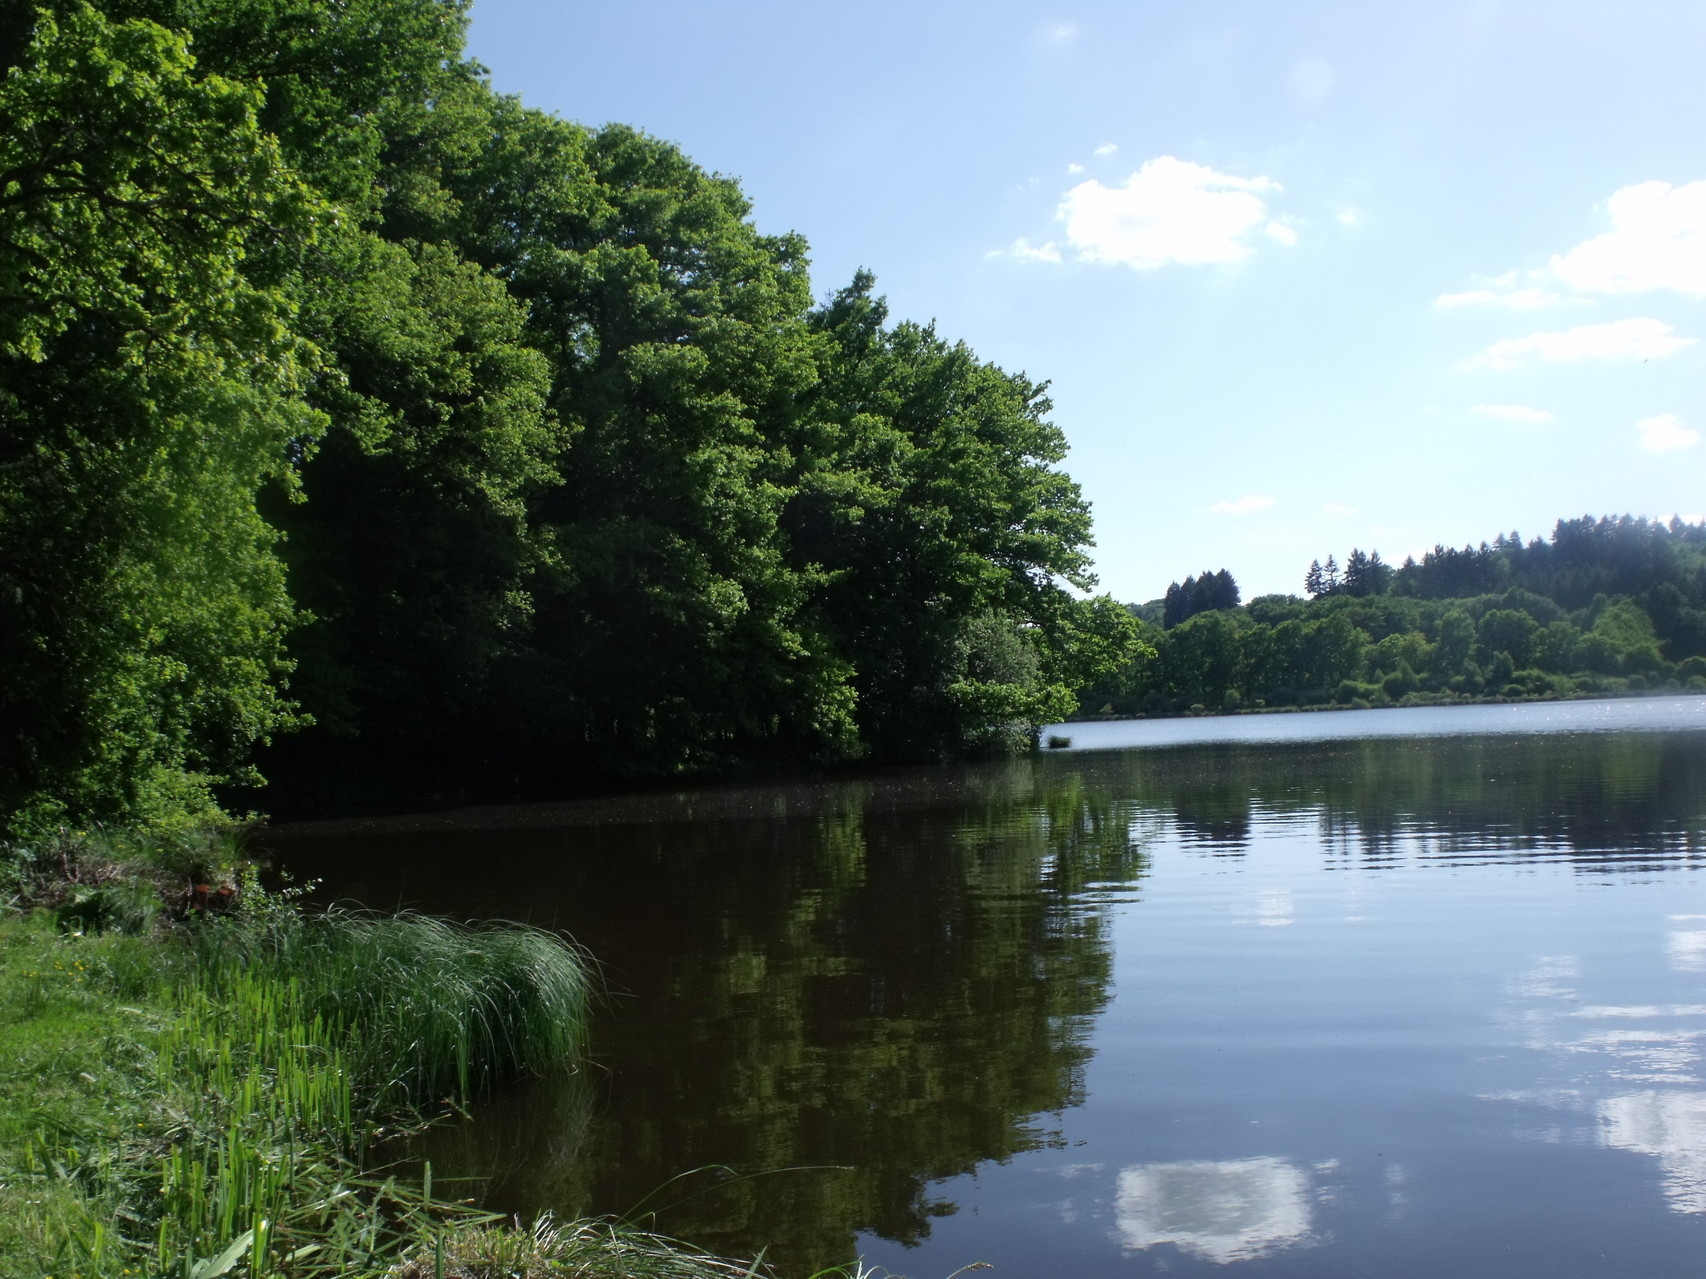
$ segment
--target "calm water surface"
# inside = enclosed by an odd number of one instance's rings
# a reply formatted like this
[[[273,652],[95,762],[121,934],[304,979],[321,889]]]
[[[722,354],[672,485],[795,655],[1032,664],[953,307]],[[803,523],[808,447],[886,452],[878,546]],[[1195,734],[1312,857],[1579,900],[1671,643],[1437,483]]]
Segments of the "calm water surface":
[[[1235,1273],[1253,1276],[1699,1276],[1706,1264],[1706,698],[1068,726],[1075,747],[1012,763],[364,822],[306,824],[270,832],[279,855],[334,893],[464,916],[524,918],[568,928],[602,960],[613,993],[595,1026],[595,1066],[567,1086],[517,1088],[432,1139],[434,1168],[506,1211],[655,1213],[656,1226],[721,1250],[757,1250],[801,1273],[855,1256],[924,1279],[985,1259],[1004,1277]]]

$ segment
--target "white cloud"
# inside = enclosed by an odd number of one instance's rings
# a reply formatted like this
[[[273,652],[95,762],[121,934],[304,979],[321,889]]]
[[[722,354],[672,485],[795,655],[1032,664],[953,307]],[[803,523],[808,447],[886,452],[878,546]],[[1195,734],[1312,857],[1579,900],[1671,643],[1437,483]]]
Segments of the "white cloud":
[[[1549,274],[1572,289],[1593,293],[1633,293],[1667,289],[1697,298],[1706,296],[1706,180],[1675,187],[1658,180],[1621,188],[1607,201],[1613,229],[1550,259]]]
[[[1678,416],[1673,414],[1662,414],[1639,421],[1636,425],[1642,451],[1655,454],[1674,452],[1694,447],[1701,442],[1702,437],[1699,431],[1686,427]]]
[[[1093,179],[1067,191],[1058,211],[1076,255],[1088,262],[1120,263],[1143,271],[1171,264],[1233,263],[1251,255],[1250,238],[1260,230],[1285,243],[1295,242],[1295,233],[1271,219],[1261,193],[1281,191],[1280,185],[1267,177],[1239,178],[1167,155],[1148,161],[1121,186],[1110,188]]]
[[[1007,250],[995,250],[990,256],[1008,256],[1021,261],[1037,261],[1051,263],[1059,263],[1062,259],[1059,249],[1053,242],[1046,242],[1037,246],[1021,236]]]
[[[1068,175],[1075,175],[1085,172],[1085,166],[1076,162],[1068,163],[1067,170]]]
[[[1264,234],[1277,242],[1287,246],[1295,246],[1298,241],[1297,235],[1291,228],[1276,221],[1271,221],[1264,228]]]
[[[1037,34],[1043,42],[1055,45],[1066,45],[1076,40],[1080,34],[1080,28],[1076,23],[1068,22],[1047,24],[1039,28]]]
[[[1326,503],[1320,509],[1322,514],[1332,517],[1348,517],[1358,514],[1357,508],[1341,503]]]
[[[1361,216],[1359,210],[1349,207],[1340,210],[1336,216],[1338,223],[1348,227],[1353,227],[1360,224]]]
[[[1096,147],[1094,151],[1094,155],[1099,156],[1104,156],[1114,154],[1118,149],[1118,145],[1110,142],[1102,144]]]
[[[1548,411],[1517,405],[1501,405],[1479,404],[1473,406],[1472,411],[1478,415],[1498,420],[1530,425],[1542,425],[1554,421],[1554,415]]]
[[[1462,363],[1459,368],[1509,371],[1531,362],[1562,363],[1586,359],[1645,359],[1666,357],[1696,343],[1697,339],[1677,336],[1672,326],[1655,319],[1637,318],[1602,324],[1577,326],[1563,332],[1539,332],[1523,338],[1500,340]]]
[[[1472,307],[1484,307],[1525,311],[1541,309],[1573,302],[1579,303],[1586,300],[1571,299],[1557,293],[1533,287],[1505,290],[1481,289],[1443,295],[1437,298],[1434,305],[1441,309],[1456,309]]]
[[[1272,496],[1262,495],[1245,495],[1234,501],[1221,500],[1215,503],[1209,508],[1212,513],[1241,515],[1257,513],[1271,509],[1276,505],[1276,501]]]

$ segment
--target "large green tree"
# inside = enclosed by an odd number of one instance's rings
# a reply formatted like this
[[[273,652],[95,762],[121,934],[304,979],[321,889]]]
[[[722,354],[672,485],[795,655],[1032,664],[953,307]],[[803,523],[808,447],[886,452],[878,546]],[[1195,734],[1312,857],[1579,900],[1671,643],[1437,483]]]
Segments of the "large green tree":
[[[288,272],[321,228],[322,212],[258,122],[263,100],[255,89],[199,70],[183,36],[145,20],[115,21],[82,6],[57,19],[44,13],[25,42],[12,14],[4,43],[22,53],[0,83],[0,583],[0,820],[15,829],[54,820],[161,820],[208,807],[207,785],[240,771],[250,746],[290,718],[278,686],[291,611],[269,529],[256,515],[252,495],[265,480],[290,484],[290,461],[322,428],[303,395],[316,353],[293,333]]]
[[[1004,728],[1026,731],[1071,709],[1071,691],[1100,672],[1073,667],[1076,635],[1096,632],[1118,649],[1133,642],[1123,618],[1076,598],[1068,588],[1089,588],[1089,510],[1076,484],[1057,467],[1066,450],[1043,386],[979,361],[964,344],[949,344],[928,325],[890,325],[869,273],[862,273],[812,317],[814,327],[828,342],[815,401],[811,458],[788,516],[797,558],[829,574],[816,605],[825,631],[854,670],[861,732],[881,756],[909,757],[998,743]]]
[[[619,772],[656,772],[707,763],[754,743],[786,741],[801,749],[841,750],[852,734],[845,665],[802,626],[804,601],[819,581],[812,567],[790,563],[780,518],[791,490],[799,409],[816,379],[803,241],[759,234],[737,184],[702,171],[673,147],[627,128],[591,132],[498,98],[483,140],[446,171],[447,205],[439,224],[528,308],[527,341],[550,361],[549,404],[573,439],[534,510],[549,552],[531,581],[536,608],[530,632],[506,669],[516,768],[595,764]]]

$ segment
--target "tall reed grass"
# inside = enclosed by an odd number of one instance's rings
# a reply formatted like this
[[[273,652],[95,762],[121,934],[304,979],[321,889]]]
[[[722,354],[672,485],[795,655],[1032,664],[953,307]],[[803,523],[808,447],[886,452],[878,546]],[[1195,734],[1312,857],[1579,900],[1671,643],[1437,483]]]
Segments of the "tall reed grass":
[[[560,1070],[574,1062],[585,1042],[591,995],[590,962],[557,936],[528,927],[505,924],[457,925],[417,914],[381,915],[339,908],[313,914],[273,905],[204,921],[189,932],[200,986],[214,1001],[229,1001],[260,978],[289,984],[303,1016],[319,1018],[367,1114],[386,1114],[444,1098],[464,1099],[512,1075]]]
[[[431,1201],[431,1191],[361,1176],[360,1157],[383,1122],[414,1117],[435,1098],[465,1099],[516,1071],[548,1072],[572,1067],[584,1045],[589,993],[588,967],[578,952],[551,934],[513,925],[461,926],[418,915],[383,916],[340,908],[310,915],[287,901],[252,893],[241,912],[198,921],[184,932],[196,960],[177,1015],[161,1044],[162,1089],[178,1096],[177,1133],[161,1173],[161,1214],[154,1248],[163,1274],[200,1279],[221,1274],[315,1276],[372,1273],[410,1241],[442,1230],[446,1218],[468,1229],[492,1218]]]

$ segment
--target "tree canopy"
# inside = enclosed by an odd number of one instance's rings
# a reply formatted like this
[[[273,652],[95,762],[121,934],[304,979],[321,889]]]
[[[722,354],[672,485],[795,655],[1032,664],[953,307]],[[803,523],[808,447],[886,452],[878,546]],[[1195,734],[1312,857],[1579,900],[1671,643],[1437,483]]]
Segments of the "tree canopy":
[[[1223,568],[1217,572],[1206,571],[1199,577],[1187,576],[1183,584],[1176,582],[1170,584],[1163,600],[1163,624],[1168,630],[1199,613],[1239,607],[1240,592],[1236,582],[1228,570]]]
[[[463,56],[460,0],[58,0],[0,22],[0,596],[8,610],[0,645],[0,825],[182,818],[212,811],[213,795],[301,807],[551,792],[569,784],[765,760],[901,759],[1013,749],[1073,705],[1072,691],[1142,652],[1134,621],[1109,599],[1088,599],[1090,523],[1042,384],[989,365],[926,325],[890,322],[868,272],[814,304],[803,239],[760,232],[740,186],[632,127],[586,129],[502,97]]]

